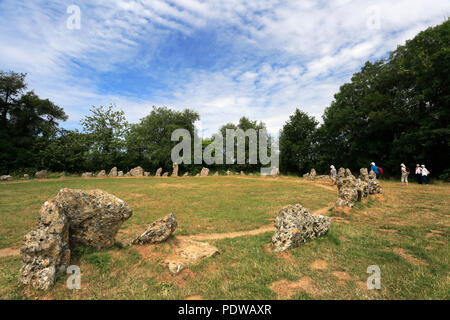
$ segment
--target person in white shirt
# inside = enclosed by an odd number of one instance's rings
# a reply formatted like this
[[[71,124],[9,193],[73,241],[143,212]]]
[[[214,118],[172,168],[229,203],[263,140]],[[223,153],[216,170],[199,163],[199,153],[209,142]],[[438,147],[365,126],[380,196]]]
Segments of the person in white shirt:
[[[426,185],[430,184],[429,183],[428,176],[430,173],[426,168],[425,165],[422,165],[422,177],[425,184]]]
[[[408,177],[409,173],[405,165],[406,164],[401,164],[401,183],[404,184],[408,185]]]
[[[422,182],[422,169],[420,165],[421,164],[417,164],[416,166],[415,173],[416,179],[419,185],[420,184],[421,186]]]

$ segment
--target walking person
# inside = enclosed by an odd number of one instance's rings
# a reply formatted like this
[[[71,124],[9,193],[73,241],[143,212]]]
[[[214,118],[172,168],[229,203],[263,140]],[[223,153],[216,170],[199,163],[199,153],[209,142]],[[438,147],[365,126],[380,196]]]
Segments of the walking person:
[[[415,173],[416,179],[419,185],[422,185],[422,169],[420,165],[421,164],[417,164],[416,166]]]
[[[335,167],[333,166],[335,165],[331,165],[330,168],[331,168],[330,175],[332,181],[331,185],[334,185],[336,183],[337,171]]]
[[[380,175],[379,169],[373,161],[371,164],[371,167],[369,173],[370,171],[374,171],[375,175],[376,173],[376,178],[379,179]]]
[[[428,175],[431,173],[426,169],[425,165],[422,165],[422,173],[423,183],[424,181],[425,185],[429,185]]]
[[[401,181],[402,185],[405,184],[408,186],[408,176],[410,173],[408,169],[405,165],[406,164],[401,164]]]

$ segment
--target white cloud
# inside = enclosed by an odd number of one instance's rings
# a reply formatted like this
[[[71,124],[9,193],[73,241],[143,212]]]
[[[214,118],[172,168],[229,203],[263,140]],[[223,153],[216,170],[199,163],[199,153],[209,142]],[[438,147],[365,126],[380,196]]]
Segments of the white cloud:
[[[277,132],[297,106],[319,119],[339,88],[368,59],[381,58],[398,45],[427,27],[441,23],[450,13],[450,2],[442,0],[429,1],[421,0],[376,1],[380,14],[380,31],[367,28],[368,15],[367,8],[374,5],[370,0],[290,1],[267,0],[247,2],[236,0],[133,0],[94,0],[81,3],[82,21],[81,31],[65,29],[66,9],[71,0],[49,4],[45,1],[21,2],[5,0],[0,3],[0,68],[29,73],[28,82],[43,97],[48,97],[66,110],[73,125],[93,105],[115,103],[125,110],[130,121],[136,121],[147,114],[153,105],[165,105],[179,109],[189,107],[199,111],[205,131],[210,134],[229,121],[235,122],[244,115],[256,120],[263,120],[273,133]],[[188,38],[193,36],[200,30],[213,30],[217,35],[217,44],[229,48],[231,57],[222,57],[224,61],[220,68],[182,69],[177,75],[165,74],[167,86],[162,89],[127,94],[101,90],[97,82],[103,73],[120,74],[125,66],[137,72],[153,74],[158,71],[149,68],[159,48],[176,31]]]

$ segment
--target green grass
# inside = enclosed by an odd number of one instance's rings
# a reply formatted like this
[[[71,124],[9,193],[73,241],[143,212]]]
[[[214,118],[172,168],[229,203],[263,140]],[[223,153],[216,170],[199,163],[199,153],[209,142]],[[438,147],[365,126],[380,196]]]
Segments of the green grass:
[[[268,252],[265,247],[271,240],[272,233],[211,241],[222,253],[192,266],[177,275],[170,274],[163,261],[171,252],[173,238],[161,245],[128,247],[121,244],[142,232],[149,223],[171,212],[177,215],[180,224],[174,236],[204,233],[229,232],[254,229],[270,224],[282,206],[299,203],[313,210],[325,207],[336,201],[336,192],[317,182],[313,183],[290,177],[275,179],[255,177],[219,177],[158,179],[153,178],[81,179],[70,178],[41,181],[0,183],[0,248],[18,248],[24,234],[36,227],[40,207],[44,201],[56,195],[60,188],[103,189],[125,200],[133,208],[134,214],[122,227],[117,237],[118,241],[112,248],[105,250],[78,248],[72,253],[72,263],[80,266],[82,273],[82,289],[72,291],[65,288],[66,277],[60,277],[54,288],[46,292],[33,290],[18,284],[17,275],[21,265],[20,257],[0,257],[0,298],[7,299],[182,299],[196,294],[206,299],[278,299],[277,293],[270,288],[273,283],[282,280],[293,282],[308,278],[314,289],[298,289],[290,295],[290,299],[449,299],[449,281],[448,250],[450,190],[448,185],[402,187],[396,182],[383,181],[384,197],[371,199],[348,212],[327,212],[332,218],[332,229],[326,236],[281,254]],[[363,287],[368,277],[367,268],[370,264],[381,267],[382,290],[369,291]],[[320,269],[314,268],[312,264],[320,259],[326,267]],[[406,256],[399,255],[397,250],[402,250]],[[344,273],[346,279],[337,278]]]

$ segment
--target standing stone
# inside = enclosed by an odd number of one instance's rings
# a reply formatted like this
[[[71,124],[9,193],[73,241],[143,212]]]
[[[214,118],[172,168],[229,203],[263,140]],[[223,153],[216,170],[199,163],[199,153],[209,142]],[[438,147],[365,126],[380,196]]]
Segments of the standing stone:
[[[30,176],[28,174],[24,174],[24,179],[26,180],[30,180]]]
[[[0,181],[12,181],[13,177],[12,179],[12,176],[8,175],[4,175],[0,176]]]
[[[47,177],[47,171],[45,170],[41,170],[43,171],[39,171],[35,173],[35,178],[40,179],[46,179]]]
[[[167,173],[166,171],[162,176],[163,178],[167,178],[169,175],[168,171]]]
[[[130,175],[133,176],[143,176],[143,168],[139,166],[130,170]]]
[[[82,174],[82,177],[93,177],[93,173],[91,172],[86,172]]]
[[[244,171],[240,171],[240,175],[243,176],[245,176],[246,175]]]
[[[106,171],[104,170],[102,170],[95,176],[100,177],[105,177],[106,175]]]
[[[215,177],[219,176],[219,172],[217,171],[216,171],[213,176],[217,176]]]
[[[200,173],[199,173],[195,175],[197,176],[195,177],[200,177]]]
[[[170,176],[174,177],[178,177],[178,164],[174,163],[173,163],[173,168],[172,175]]]
[[[315,179],[317,174],[315,169],[313,169],[315,168],[311,169],[311,171],[309,175],[309,179],[313,180]]]
[[[160,177],[162,172],[162,168],[159,168],[156,172],[155,177]]]
[[[303,175],[304,180],[305,179],[309,179],[310,173],[307,173]]]
[[[377,179],[375,173],[372,169],[369,174],[368,189],[369,194],[382,194],[383,192],[382,188]]]
[[[337,180],[336,178],[336,183],[338,190],[338,198],[336,202],[335,207],[348,207],[352,208],[355,202],[357,202],[360,196],[358,192],[359,187],[358,186],[358,182],[349,169],[345,169],[341,168],[338,173]]]
[[[177,219],[173,213],[171,213],[165,217],[158,220],[149,225],[143,234],[138,237],[132,241],[132,244],[155,244],[160,243],[166,241],[169,237],[175,230],[178,224]]]
[[[119,171],[118,173],[118,177],[123,177],[124,175],[123,171]]]
[[[232,174],[232,172],[228,170],[227,170],[226,174],[227,176],[231,176]]]
[[[117,177],[118,175],[117,167],[115,167],[111,169],[108,175],[110,177]]]
[[[279,176],[279,172],[280,173],[278,168],[277,167],[273,167],[271,170],[271,174],[270,172],[271,177],[275,177],[274,178]]]
[[[202,168],[200,175],[200,176],[204,177],[209,175],[209,169],[207,168]]]
[[[128,172],[123,176],[127,177],[131,177],[131,173],[129,172]]]
[[[280,210],[274,224],[276,231],[272,238],[272,244],[275,251],[284,251],[292,247],[296,247],[300,244],[309,240],[313,240],[326,234],[330,228],[330,219],[324,216],[311,214],[308,209],[304,208],[299,204],[287,206]]]
[[[151,176],[150,175],[150,172],[144,172],[144,176],[147,177]]]
[[[55,198],[44,203],[41,209],[37,231],[32,231],[25,236],[25,242],[21,250],[23,265],[20,270],[19,279],[23,284],[29,284],[38,289],[47,289],[54,284],[58,275],[63,274],[70,262],[70,250],[80,245],[98,248],[105,248],[110,247],[114,244],[116,235],[122,223],[132,215],[132,211],[125,202],[108,193],[101,190],[88,191],[67,189],[61,189]]]
[[[186,177],[189,176],[189,173],[187,172],[182,176]]]

